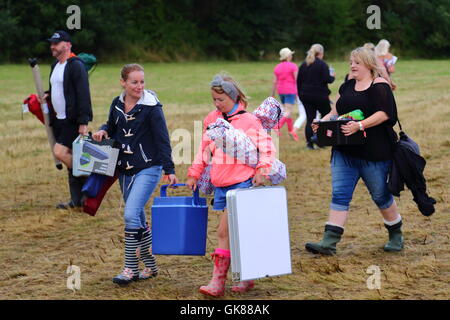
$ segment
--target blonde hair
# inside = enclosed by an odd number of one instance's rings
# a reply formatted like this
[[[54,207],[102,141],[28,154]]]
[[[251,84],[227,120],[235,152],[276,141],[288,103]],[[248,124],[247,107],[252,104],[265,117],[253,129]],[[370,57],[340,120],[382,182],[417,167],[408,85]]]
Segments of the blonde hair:
[[[383,56],[387,54],[389,52],[390,44],[386,39],[383,39],[379,41],[375,48],[375,54],[378,56]]]
[[[236,80],[234,80],[232,76],[226,73],[222,72],[217,75],[221,77],[222,77],[223,81],[226,81],[232,83],[236,89],[238,93],[237,102],[241,102],[244,106],[244,108],[247,108],[248,104],[248,99],[246,95],[239,85]],[[221,86],[212,86],[210,90],[214,90],[216,93],[220,94],[224,93],[228,95]]]
[[[128,64],[124,65],[121,71],[121,76],[122,80],[126,81],[127,79],[129,74],[134,71],[140,71],[144,72],[144,68],[140,65],[135,63],[131,63],[133,64]]]
[[[367,43],[366,43],[362,46],[367,49],[373,50],[375,49],[375,45],[373,43],[369,42]]]
[[[308,66],[313,63],[318,55],[324,52],[324,49],[322,45],[320,44],[313,44],[309,50],[308,49],[306,60],[305,58],[306,63]]]
[[[378,65],[377,59],[374,53],[371,49],[369,49],[362,47],[358,47],[351,52],[350,57],[353,58],[359,62],[364,64],[370,71],[373,79],[377,77],[381,74],[381,71]]]

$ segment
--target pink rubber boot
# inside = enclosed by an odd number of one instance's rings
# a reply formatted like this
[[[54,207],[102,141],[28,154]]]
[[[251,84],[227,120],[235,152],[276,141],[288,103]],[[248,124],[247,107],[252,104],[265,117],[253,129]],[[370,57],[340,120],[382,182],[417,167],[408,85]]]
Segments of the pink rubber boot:
[[[288,131],[292,138],[296,141],[300,140],[299,139],[298,136],[295,131],[293,124],[293,119],[291,118],[286,118],[286,122],[288,127]]]
[[[214,261],[214,265],[213,276],[210,282],[207,286],[200,286],[199,292],[203,294],[215,297],[219,297],[224,295],[225,289],[225,284],[230,263],[230,250],[220,249],[218,247],[212,255]]]
[[[234,292],[243,293],[248,291],[254,287],[254,282],[253,280],[250,280],[246,281],[241,281],[238,285],[234,286],[233,285],[231,290]]]
[[[278,128],[280,131],[286,122],[287,120],[287,118],[283,116],[279,121],[278,126]]]

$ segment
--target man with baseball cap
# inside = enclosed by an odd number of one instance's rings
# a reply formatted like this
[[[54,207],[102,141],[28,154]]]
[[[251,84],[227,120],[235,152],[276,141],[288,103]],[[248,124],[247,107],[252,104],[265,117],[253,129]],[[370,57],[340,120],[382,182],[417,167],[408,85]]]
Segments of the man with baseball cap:
[[[67,42],[71,42],[71,38],[69,34],[67,32],[60,30],[54,33],[51,38],[47,39],[49,42],[54,43],[58,43],[62,41]]]
[[[77,208],[81,208],[82,204],[82,196],[81,189],[85,181],[85,177],[75,177],[72,173],[72,143],[79,134],[88,134],[87,123],[93,119],[88,79],[88,75],[85,69],[83,61],[74,55],[71,50],[72,45],[70,36],[66,31],[58,30],[49,38],[51,52],[56,61],[52,64],[51,69],[49,82],[50,88],[44,97],[50,100],[54,111],[51,115],[51,120],[50,124],[53,130],[55,136],[56,142],[54,149],[54,153],[57,159],[64,163],[68,170],[68,179],[71,198],[68,202],[58,204],[57,208],[62,209]]]

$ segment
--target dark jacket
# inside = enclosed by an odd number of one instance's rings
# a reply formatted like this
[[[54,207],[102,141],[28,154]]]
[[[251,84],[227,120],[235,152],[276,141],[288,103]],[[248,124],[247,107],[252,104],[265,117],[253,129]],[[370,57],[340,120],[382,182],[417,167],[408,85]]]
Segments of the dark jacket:
[[[426,191],[426,182],[423,173],[426,163],[425,159],[420,156],[418,145],[404,133],[400,131],[400,137],[399,141],[396,145],[393,154],[393,159],[390,173],[388,181],[388,187],[392,194],[396,196],[400,196],[400,192],[404,190],[404,183],[410,190],[413,196],[413,200],[417,203],[419,210],[423,215],[428,216],[432,215],[435,211],[434,204],[437,202],[431,197],[429,197]]]
[[[109,136],[116,140],[120,146],[120,150],[117,167],[121,172],[128,175],[132,175],[145,168],[158,165],[162,165],[165,174],[174,174],[174,164],[171,157],[172,150],[171,149],[169,135],[161,105],[155,93],[149,90],[144,90],[143,96],[132,109],[127,113],[124,112],[125,108],[123,94],[113,100],[110,108],[108,122],[99,129],[107,131]]]
[[[320,97],[324,97],[328,99],[328,97],[331,92],[328,87],[328,83],[334,83],[335,77],[330,76],[329,69],[328,65],[322,60],[317,57],[314,62],[308,66],[305,61],[300,65],[298,74],[297,79],[297,85],[298,95],[300,96]]]
[[[93,119],[89,85],[88,79],[88,75],[85,69],[83,61],[77,57],[72,57],[67,60],[67,64],[64,70],[64,81],[63,79],[64,94],[66,106],[66,119],[79,125],[86,124]],[[54,69],[58,61],[55,61],[52,65],[49,79],[50,79]],[[49,94],[51,94],[51,82],[49,85]]]

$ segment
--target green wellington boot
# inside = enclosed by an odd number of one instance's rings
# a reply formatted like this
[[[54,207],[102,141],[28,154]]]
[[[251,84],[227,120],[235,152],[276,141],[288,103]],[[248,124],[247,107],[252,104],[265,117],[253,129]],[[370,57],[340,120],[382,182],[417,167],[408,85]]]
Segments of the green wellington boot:
[[[341,227],[326,224],[323,239],[318,243],[306,243],[305,248],[310,252],[315,254],[332,255],[336,254],[336,245],[341,239],[344,229]]]
[[[403,242],[404,242],[403,236],[401,231],[402,221],[400,221],[400,222],[392,226],[385,224],[386,229],[387,228],[389,235],[389,239],[388,243],[383,247],[384,251],[389,252],[398,252],[402,250],[404,246]]]

